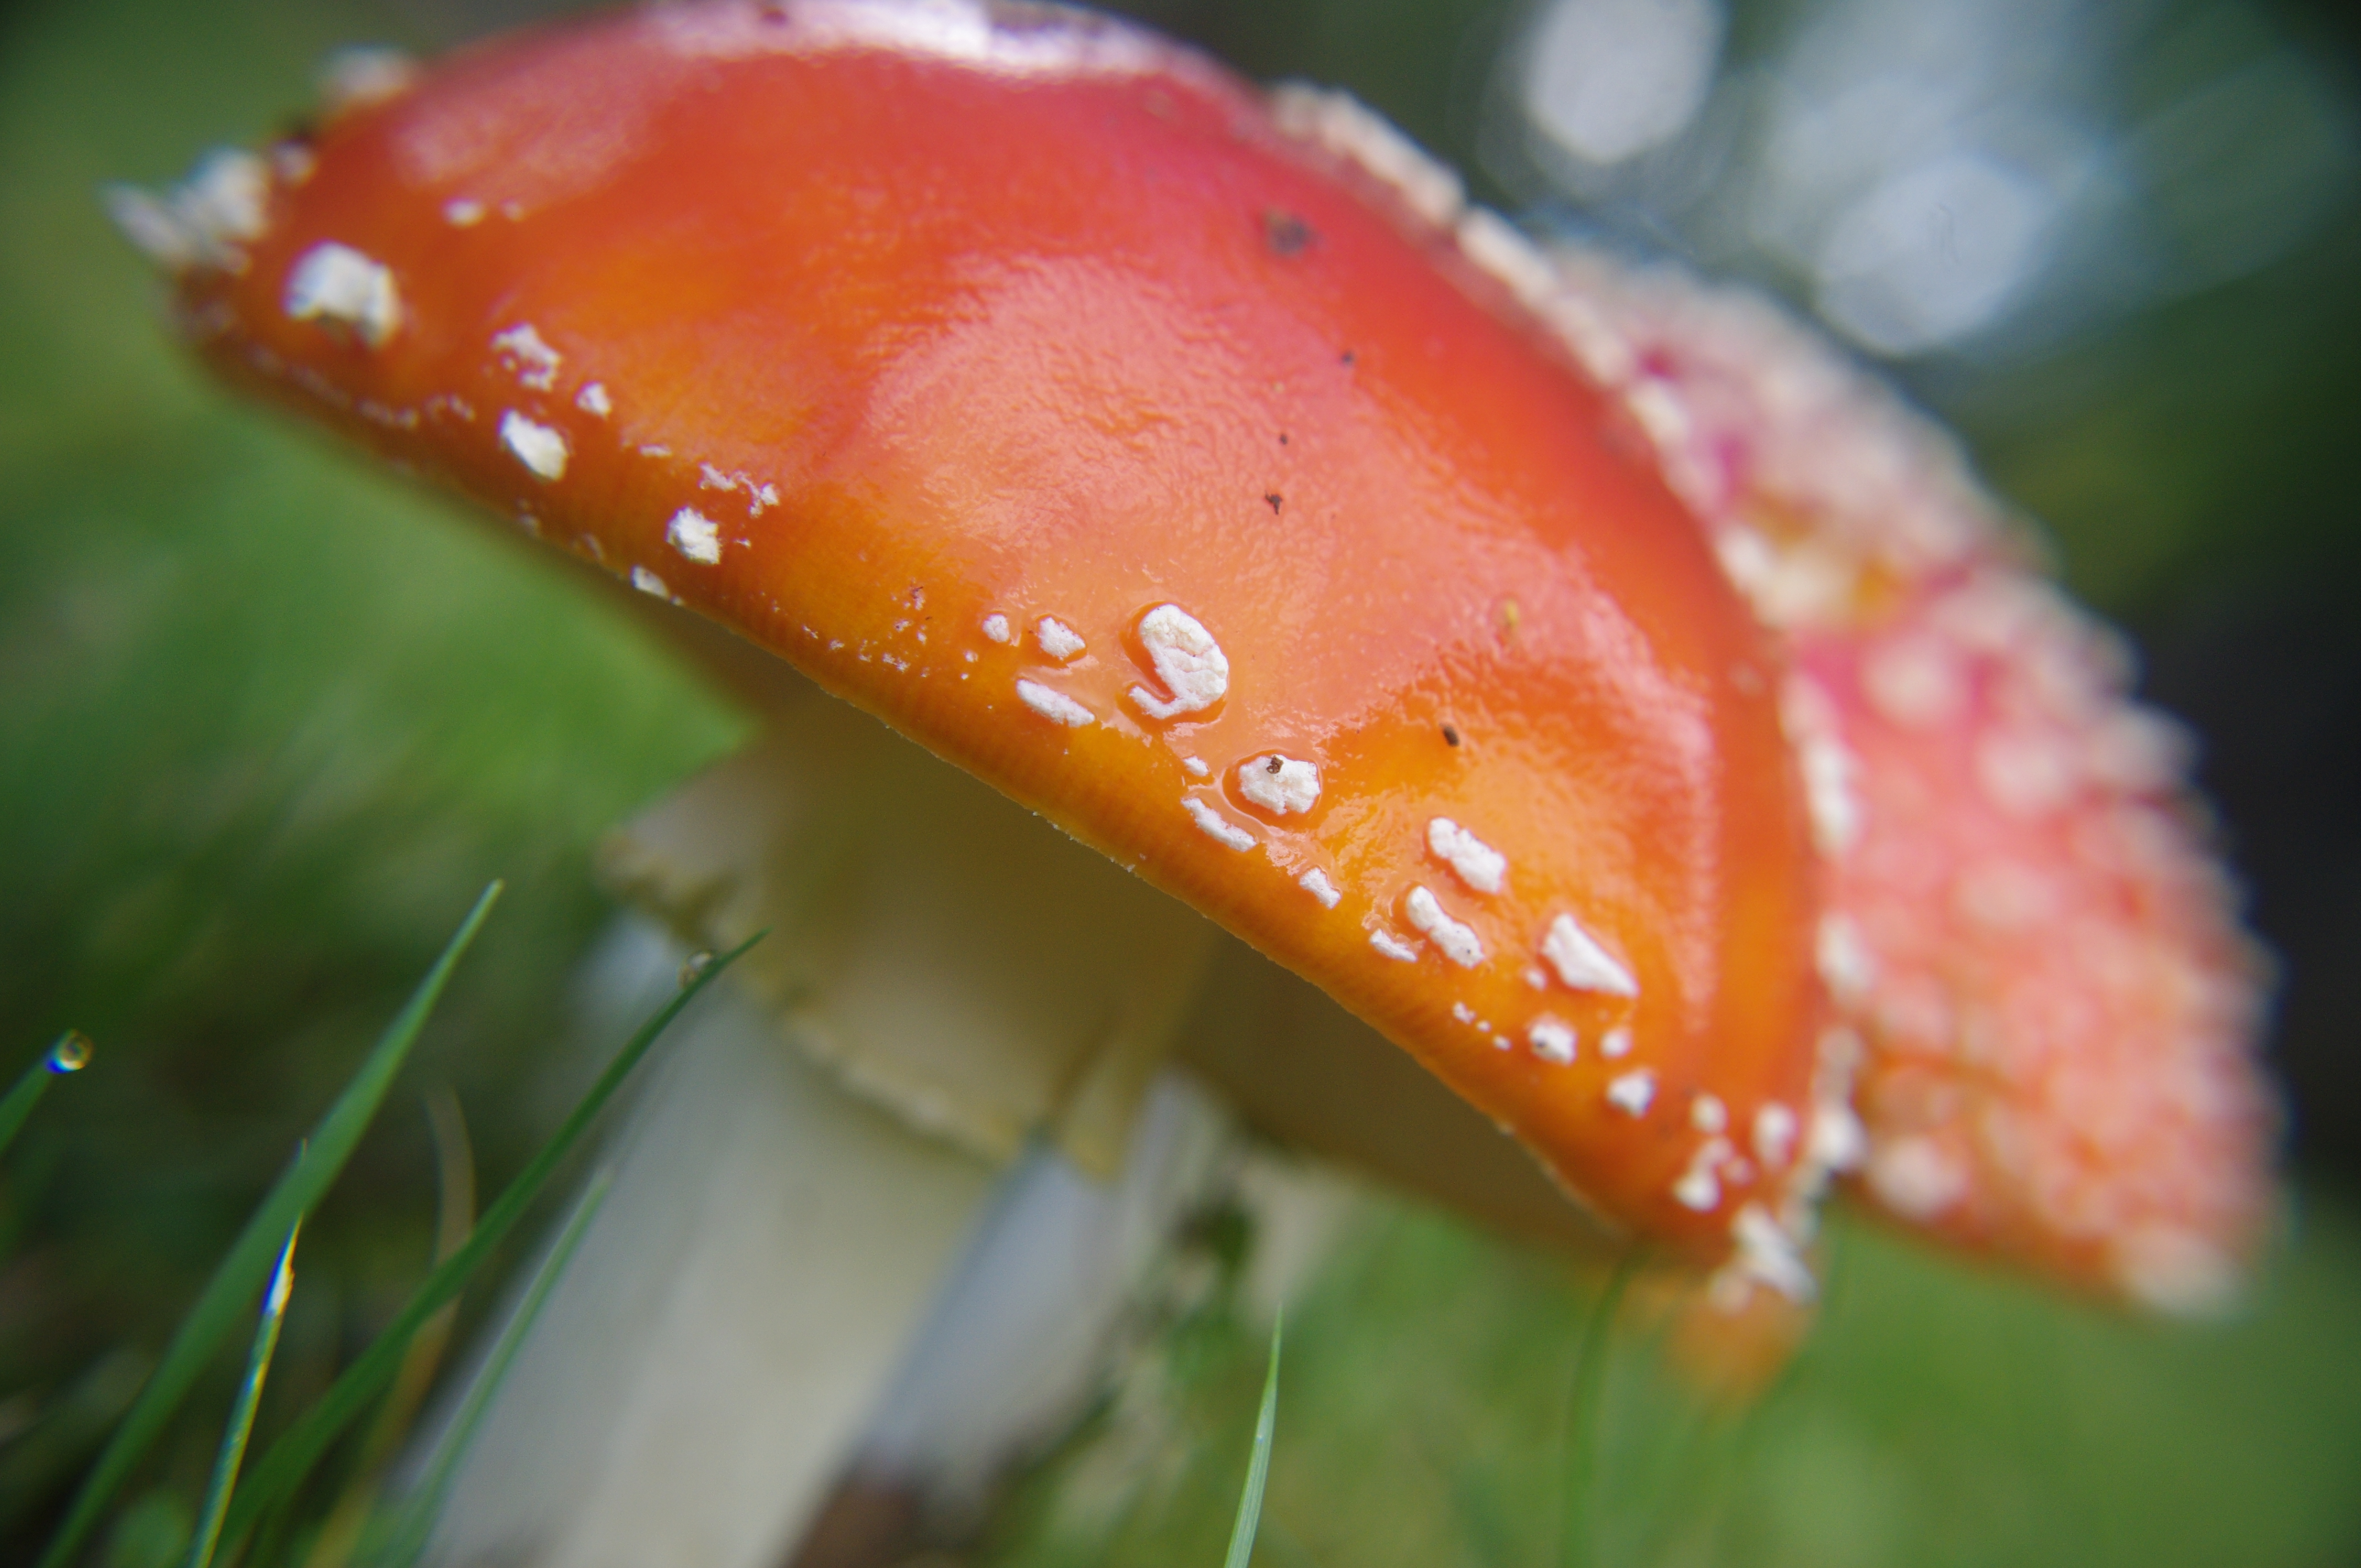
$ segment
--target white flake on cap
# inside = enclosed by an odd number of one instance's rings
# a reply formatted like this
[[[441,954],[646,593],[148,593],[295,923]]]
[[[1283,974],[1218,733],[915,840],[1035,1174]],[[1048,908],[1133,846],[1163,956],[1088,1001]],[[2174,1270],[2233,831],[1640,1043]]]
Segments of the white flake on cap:
[[[1805,789],[1806,811],[1817,849],[1831,859],[1842,858],[1858,840],[1862,830],[1861,806],[1852,783],[1858,763],[1842,739],[1841,719],[1835,703],[1820,685],[1799,674],[1791,673],[1781,687],[1780,710],[1781,727],[1794,746]]]
[[[545,391],[554,388],[563,356],[541,337],[531,323],[522,323],[492,336],[491,345],[522,385],[531,389]]]
[[[612,411],[612,401],[603,383],[592,382],[583,387],[576,400],[576,406],[598,418],[608,417]]]
[[[1861,1163],[1867,1150],[1867,1135],[1858,1116],[1847,1105],[1830,1099],[1815,1104],[1806,1144],[1808,1160],[1816,1168],[1838,1174],[1853,1169]]]
[[[1834,999],[1841,1003],[1855,1002],[1866,995],[1877,977],[1874,959],[1853,922],[1847,916],[1833,912],[1823,916],[1817,929],[1816,956],[1817,970]]]
[[[1449,817],[1436,817],[1428,824],[1427,839],[1432,852],[1450,865],[1460,880],[1474,891],[1495,894],[1502,889],[1508,864],[1505,857]]]
[[[2019,729],[1999,728],[1982,735],[1976,743],[1972,759],[1974,774],[1983,797],[2005,816],[2026,820],[2041,820],[2074,798],[2081,782],[2078,775],[2079,758],[2074,741],[2055,727],[2030,725]]]
[[[569,457],[568,444],[563,433],[511,410],[503,412],[500,427],[500,439],[511,454],[539,479],[551,483],[564,477]]]
[[[1323,870],[1315,868],[1307,872],[1298,879],[1298,884],[1326,908],[1334,909],[1341,899],[1341,894]]]
[[[1415,945],[1403,942],[1385,931],[1372,931],[1369,936],[1369,945],[1385,957],[1400,961],[1414,961],[1420,957],[1420,950]]]
[[[744,492],[749,499],[749,513],[757,517],[766,507],[778,504],[779,498],[775,484],[758,483],[749,475],[741,471],[724,472],[708,461],[699,465],[699,488],[715,489],[727,493]]]
[[[1882,1202],[1898,1215],[1915,1221],[1928,1221],[1946,1212],[1966,1196],[1971,1175],[1960,1162],[1931,1137],[1911,1135],[1880,1140],[1870,1152],[1866,1179]]]
[[[1279,128],[1287,135],[1315,143],[1389,186],[1413,212],[1442,229],[1451,227],[1464,206],[1464,187],[1457,174],[1428,155],[1396,127],[1345,93],[1288,82],[1271,91],[1270,106]]]
[[[2036,866],[2007,860],[1994,860],[1968,865],[1954,879],[1949,905],[1963,921],[1993,931],[2012,932],[2036,929],[2051,924],[2068,893],[2056,879]]]
[[[1521,303],[1536,309],[1556,291],[1557,277],[1547,258],[1513,224],[1489,209],[1476,205],[1464,212],[1455,225],[1455,237],[1462,252],[1480,269],[1508,285]]]
[[[1727,575],[1768,626],[1784,629],[1823,621],[1841,612],[1858,592],[1861,563],[1856,556],[1824,541],[1784,540],[1775,544],[1743,523],[1730,523],[1717,537],[1717,554]],[[1676,394],[1660,381],[1644,382],[1630,404],[1635,416],[1643,416],[1649,405],[1676,413],[1675,422],[1639,420],[1660,446],[1667,438],[1693,447],[1692,429],[1674,428],[1689,422]],[[1695,494],[1702,483],[1713,483],[1693,470],[1675,485]]]
[[[1181,757],[1181,763],[1185,771],[1192,776],[1202,778],[1209,776],[1211,768],[1200,758],[1192,755]]]
[[[671,596],[667,586],[661,577],[645,567],[636,565],[631,568],[630,579],[633,587],[641,591],[661,598],[670,599]]]
[[[104,194],[110,216],[124,234],[152,263],[176,273],[198,264],[242,272],[247,263],[243,246],[261,236],[267,226],[270,178],[269,167],[257,156],[240,149],[215,149],[201,159],[186,180],[160,198],[129,185],[110,187]]]
[[[1721,1201],[1719,1168],[1734,1151],[1727,1140],[1714,1135],[1698,1147],[1684,1173],[1673,1184],[1672,1194],[1675,1201],[1694,1212],[1708,1212],[1718,1207]]]
[[[1620,1058],[1629,1054],[1634,1042],[1631,1032],[1628,1027],[1619,1026],[1609,1031],[1600,1043],[1601,1055],[1610,1058]]]
[[[1542,953],[1566,985],[1572,989],[1630,997],[1640,994],[1636,979],[1568,914],[1561,913],[1551,922],[1542,945]]]
[[[1526,1033],[1535,1057],[1560,1065],[1569,1064],[1576,1059],[1577,1037],[1576,1031],[1555,1017],[1545,1015],[1532,1022]]]
[[[1271,753],[1259,756],[1239,765],[1238,790],[1249,802],[1277,815],[1308,813],[1321,794],[1321,779],[1316,764]]]
[[[1404,902],[1404,911],[1411,924],[1430,938],[1447,959],[1462,967],[1473,968],[1482,962],[1486,954],[1480,939],[1471,927],[1450,918],[1432,892],[1422,884],[1411,887]]]
[[[1861,668],[1861,691],[1878,715],[1904,729],[1937,730],[1952,722],[1964,708],[1970,697],[1969,675],[1960,653],[1943,638],[1925,633],[1907,633],[1875,643],[1862,658]]]
[[[879,50],[929,56],[1003,75],[1065,78],[1083,73],[1117,76],[1172,69],[1167,46],[1112,19],[1083,16],[1008,16],[980,0],[907,0],[901,4],[878,4],[873,0],[801,0],[792,5],[656,7],[648,24],[667,49],[681,56],[729,59],[847,50]]]
[[[102,193],[107,214],[117,229],[150,263],[176,275],[197,260],[197,242],[166,202],[148,191],[126,184],[107,187]]]
[[[463,198],[458,198],[446,202],[443,209],[443,217],[451,226],[462,228],[471,227],[481,222],[486,214],[486,209],[480,202]]]
[[[1794,1239],[1760,1203],[1742,1204],[1731,1223],[1731,1234],[1738,1248],[1730,1266],[1798,1302],[1808,1302],[1816,1295],[1816,1283],[1807,1266],[1802,1260]]]
[[[401,321],[401,306],[390,269],[358,251],[331,240],[315,245],[296,260],[288,276],[281,304],[290,320],[323,321],[350,327],[370,347],[380,347],[394,335]]]
[[[1182,806],[1201,830],[1231,850],[1244,851],[1255,848],[1257,841],[1252,833],[1232,823],[1213,807],[1193,797],[1183,797]]]
[[[982,629],[988,639],[995,643],[1007,644],[1013,640],[1010,624],[1005,615],[994,613],[985,617],[982,623]]]
[[[1697,1096],[1691,1104],[1691,1124],[1697,1131],[1718,1135],[1727,1129],[1729,1119],[1726,1106],[1719,1097],[1708,1092]]]
[[[269,178],[267,167],[256,155],[242,149],[223,148],[207,153],[196,166],[189,180],[173,194],[173,213],[209,246],[222,251],[260,238],[267,229]]]
[[[1021,701],[1033,711],[1061,725],[1073,728],[1086,727],[1095,722],[1095,715],[1084,705],[1043,685],[1026,679],[1019,679],[1016,684],[1016,690]]]
[[[1798,1128],[1795,1113],[1783,1103],[1770,1102],[1760,1107],[1754,1120],[1752,1144],[1758,1158],[1765,1168],[1777,1168],[1785,1165],[1794,1152]]]
[[[355,46],[335,50],[322,65],[315,86],[321,112],[331,117],[388,101],[408,93],[419,79],[420,68],[416,60],[402,50],[385,46]]]
[[[718,565],[722,554],[718,522],[692,508],[683,507],[668,521],[666,541],[680,554],[690,560],[706,565]]]
[[[1855,765],[1850,751],[1831,737],[1806,738],[1797,748],[1797,761],[1806,788],[1807,812],[1817,848],[1829,857],[1841,857],[1857,841],[1861,831],[1861,810],[1851,782]]]
[[[2186,730],[2162,715],[2128,707],[2098,718],[2081,732],[2082,765],[2100,784],[2127,793],[2161,793],[2172,790],[2191,768],[2193,743]]]
[[[1052,617],[1044,616],[1036,623],[1035,635],[1042,649],[1060,662],[1069,662],[1085,651],[1087,646],[1085,640],[1071,627]]]
[[[1606,1090],[1606,1097],[1609,1103],[1636,1118],[1644,1114],[1653,1102],[1655,1091],[1655,1076],[1650,1069],[1638,1069],[1611,1080]]]
[[[1130,688],[1129,696],[1148,717],[1163,719],[1210,708],[1227,693],[1229,660],[1206,628],[1180,606],[1169,603],[1154,607],[1142,618],[1137,630],[1159,679],[1174,694],[1168,702],[1138,685]]]

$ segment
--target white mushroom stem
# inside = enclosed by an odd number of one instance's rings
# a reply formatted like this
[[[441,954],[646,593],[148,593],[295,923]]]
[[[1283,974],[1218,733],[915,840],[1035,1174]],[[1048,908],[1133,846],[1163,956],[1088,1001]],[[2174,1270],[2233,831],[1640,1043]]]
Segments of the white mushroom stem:
[[[1223,1174],[1234,1121],[1204,1091],[1151,1083],[1216,936],[1209,924],[855,712],[799,684],[763,740],[653,807],[608,846],[609,874],[638,901],[717,945],[769,926],[774,934],[677,1027],[619,1140],[614,1183],[604,1210],[513,1365],[451,1497],[435,1545],[442,1559],[588,1568],[660,1562],[679,1568],[768,1568],[785,1560],[836,1484],[856,1462],[935,1493],[973,1491],[1024,1442],[1055,1431],[1094,1389],[1095,1356],[1179,1221]],[[633,916],[595,965],[596,985],[637,992],[620,1018],[667,984],[687,948]]]
[[[847,1092],[782,1041],[766,1010],[725,985],[685,1022],[623,1133],[607,1205],[511,1370],[454,1489],[434,1541],[439,1560],[593,1568],[658,1563],[688,1568],[771,1568],[785,1560],[849,1467],[890,1475],[920,1495],[972,1497],[1024,1445],[1053,1435],[1094,1393],[1097,1358],[1179,1221],[1228,1172],[1235,1124],[1208,1096],[1175,1077],[1159,1082],[1119,1177],[1094,1182],[1053,1151],[1038,1147],[1005,1173]],[[644,994],[677,967],[682,950],[648,922],[623,921],[598,959],[598,985]]]
[[[722,988],[669,1051],[658,1080],[632,1115],[608,1202],[511,1369],[457,1479],[434,1539],[434,1560],[599,1568],[662,1563],[689,1568],[768,1568],[785,1560],[857,1442],[993,1189],[993,1169],[850,1096],[781,1043],[758,1009]],[[677,958],[642,924],[632,944],[666,965]]]
[[[932,1498],[972,1495],[1025,1443],[1053,1433],[1093,1390],[1096,1359],[1180,1218],[1231,1177],[1237,1113],[1272,1134],[1373,1168],[1519,1230],[1569,1238],[1590,1233],[1528,1157],[1424,1071],[1320,993],[1010,802],[782,671],[764,698],[765,737],[629,824],[604,854],[609,881],[701,946],[773,932],[681,1028],[627,1129],[611,1196],[501,1392],[449,1503],[436,1549],[449,1562],[497,1560],[545,1568],[769,1568],[786,1558],[835,1485],[854,1469]],[[683,953],[642,919],[607,969],[667,980]],[[1264,1207],[1330,1214],[1334,1205],[1275,1201]],[[1168,1058],[1220,1091],[1185,1088]],[[1319,1250],[1300,1241],[1286,1253],[1301,1268]]]

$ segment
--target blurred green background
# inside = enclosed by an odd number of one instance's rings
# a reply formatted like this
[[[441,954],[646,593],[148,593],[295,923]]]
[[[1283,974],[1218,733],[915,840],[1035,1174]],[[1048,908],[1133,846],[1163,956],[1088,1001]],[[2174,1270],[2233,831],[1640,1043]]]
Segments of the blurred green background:
[[[1621,1335],[1608,1388],[1598,1563],[2333,1564],[2361,1561],[2361,521],[2345,466],[2361,447],[2361,202],[2355,193],[2355,37],[2338,10],[2184,0],[1988,6],[1978,50],[1856,0],[1737,7],[1631,0],[1620,10],[1709,22],[1708,73],[1691,117],[1631,157],[1589,159],[1538,131],[1532,55],[1553,12],[1491,0],[1169,0],[1131,8],[1261,75],[1345,84],[1463,169],[1484,198],[1635,250],[1687,254],[1819,307],[1966,437],[1998,489],[2048,525],[2067,579],[2138,637],[2152,696],[2189,718],[2258,925],[2286,962],[2276,1047],[2294,1106],[2290,1241],[2246,1317],[2209,1332],[2124,1322],[1844,1226],[1827,1320],[1794,1374],[1751,1413],[1714,1410],[1664,1381],[1642,1332]],[[354,41],[433,51],[528,12],[464,0],[54,0],[0,10],[0,1070],[14,1072],[70,1025],[96,1038],[98,1064],[53,1095],[0,1172],[0,1560],[26,1553],[245,1212],[487,879],[512,888],[410,1073],[459,1095],[489,1191],[565,1108],[549,1086],[573,967],[609,913],[587,872],[601,828],[734,741],[741,720],[610,614],[458,515],[285,422],[218,396],[158,330],[158,289],[100,215],[104,182],[170,181],[206,146],[252,141],[305,107],[322,56]],[[1317,1281],[1293,1323],[1264,1562],[1537,1563],[1554,1561],[1562,1517],[1563,1391],[1590,1287],[1558,1266],[1408,1208],[1379,1211]],[[1261,1341],[1215,1301],[1132,1368],[1124,1396],[1027,1479],[978,1552],[1005,1563],[1209,1563],[1219,1556],[1260,1370]],[[1861,244],[1886,172],[1806,168],[1795,113],[1874,79],[1881,26],[1907,66],[1960,89],[1916,146],[2026,233],[1977,297],[1896,323],[1860,305]],[[413,1100],[393,1107],[313,1229],[263,1430],[317,1391],[419,1277],[434,1225],[434,1153]],[[231,1367],[139,1480],[100,1561],[149,1563],[203,1484]],[[1973,183],[1975,157],[2034,170],[2015,186]]]

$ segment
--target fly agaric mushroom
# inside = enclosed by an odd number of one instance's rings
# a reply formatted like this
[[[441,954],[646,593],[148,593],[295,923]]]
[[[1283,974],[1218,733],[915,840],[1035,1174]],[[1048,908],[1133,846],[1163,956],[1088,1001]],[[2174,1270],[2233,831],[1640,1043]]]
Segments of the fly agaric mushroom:
[[[1943,1235],[2166,1305],[2210,1300],[2252,1247],[2265,1207],[2268,1110],[2246,1057],[2254,973],[2159,751],[2084,622],[2041,587],[1943,443],[1760,308],[1532,246],[1379,121],[1336,95],[1255,90],[1140,30],[1066,11],[949,0],[710,0],[500,40],[362,96],[266,159],[218,158],[174,198],[126,202],[125,227],[171,271],[185,334],[232,381],[294,405],[630,583],[744,693],[776,696],[763,649],[1193,906],[1367,1020],[1515,1138],[1608,1227],[1718,1266],[1726,1289],[1810,1293],[1802,1251],[1825,1180],[1865,1154],[1872,1201]],[[1258,1107],[1279,1126],[1319,1124],[1321,1092]],[[1184,979],[1192,955],[1148,942],[1128,962]],[[659,898],[694,920],[675,867]],[[675,605],[744,641],[688,630]]]
[[[194,265],[180,275],[181,319],[214,366],[476,496],[648,593],[717,619],[1215,918],[1402,1043],[1619,1226],[1716,1258],[1748,1204],[1776,1210],[1812,1168],[1806,1137],[1770,1141],[1698,1201],[1697,1150],[1727,1128],[1809,1119],[1821,1008],[1811,961],[1818,874],[1777,695],[1780,657],[1627,421],[1418,203],[1435,200],[1416,178],[1388,182],[1377,137],[1323,140],[1323,102],[1269,103],[1195,57],[1125,27],[1060,12],[816,2],[668,7],[465,52],[400,93],[335,115],[261,182],[233,267]]]

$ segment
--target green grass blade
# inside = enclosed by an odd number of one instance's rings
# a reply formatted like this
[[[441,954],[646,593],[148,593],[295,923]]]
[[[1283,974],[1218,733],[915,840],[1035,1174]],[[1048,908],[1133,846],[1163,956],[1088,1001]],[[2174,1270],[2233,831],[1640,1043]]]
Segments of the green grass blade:
[[[130,1471],[159,1436],[207,1362],[239,1321],[299,1217],[313,1209],[335,1180],[370,1123],[464,952],[471,943],[501,888],[496,881],[481,894],[454,937],[347,1085],[313,1130],[294,1161],[270,1190],[188,1310],[148,1381],[94,1464],[44,1554],[38,1568],[61,1568],[74,1558]]]
[[[52,1079],[80,1071],[90,1060],[92,1049],[88,1036],[71,1029],[61,1036],[44,1057],[23,1073],[0,1103],[0,1155],[5,1153],[46,1092]]]
[[[456,1296],[533,1201],[656,1039],[698,993],[763,938],[761,932],[701,970],[639,1029],[533,1159],[485,1212],[467,1243],[428,1275],[401,1312],[337,1378],[333,1387],[274,1442],[233,1500],[226,1528],[228,1540],[238,1541],[268,1509],[299,1486],[331,1443],[364,1411],[397,1372],[409,1341],[438,1309]]]
[[[1570,1453],[1561,1519],[1560,1560],[1568,1568],[1587,1568],[1597,1557],[1598,1526],[1596,1511],[1598,1433],[1607,1366],[1609,1339],[1623,1297],[1644,1264],[1645,1249],[1634,1248],[1617,1265],[1595,1305],[1583,1332],[1567,1396],[1565,1444]]]
[[[522,1302],[500,1333],[456,1415],[438,1443],[425,1475],[402,1508],[401,1521],[388,1549],[379,1559],[395,1568],[408,1568],[423,1552],[445,1501],[452,1482],[518,1353],[608,1194],[611,1177],[603,1170],[593,1179],[553,1248],[534,1276]]]
[[[1258,1529],[1274,1436],[1284,1318],[1283,1305],[1275,1319],[1265,1383],[1258,1411],[1250,1462],[1225,1559],[1225,1568],[1246,1568],[1252,1555]]]
[[[274,1355],[291,1288],[293,1255],[301,1229],[301,1220],[289,1234],[265,1297],[245,1373],[218,1450],[214,1469],[209,1481],[187,1561],[188,1568],[209,1568],[217,1544],[228,1499],[249,1439],[262,1386]]]

